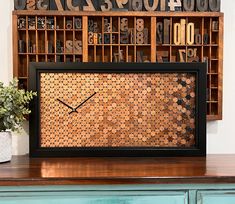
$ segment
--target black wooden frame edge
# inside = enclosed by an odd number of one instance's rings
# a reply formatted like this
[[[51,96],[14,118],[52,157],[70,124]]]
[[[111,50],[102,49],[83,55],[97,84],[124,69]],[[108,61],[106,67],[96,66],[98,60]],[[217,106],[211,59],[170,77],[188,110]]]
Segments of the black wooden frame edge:
[[[30,156],[35,157],[61,157],[90,156],[94,157],[107,156],[123,156],[121,157],[130,156],[138,156],[142,157],[153,156],[206,156],[206,73],[207,63],[132,63],[46,63],[42,62],[40,63],[30,63],[29,78],[29,89],[35,91],[36,91],[37,82],[39,82],[38,75],[38,71],[47,71],[55,72],[52,70],[63,71],[69,70],[67,72],[76,71],[89,73],[100,72],[125,72],[127,73],[134,72],[134,73],[151,71],[156,72],[196,72],[198,78],[196,89],[197,94],[196,103],[197,110],[196,115],[197,117],[196,124],[197,148],[118,148],[53,148],[39,148],[39,131],[38,127],[39,121],[39,110],[34,111],[37,107],[37,98],[34,99],[30,106],[32,110],[30,117]],[[179,68],[174,68],[176,64]]]

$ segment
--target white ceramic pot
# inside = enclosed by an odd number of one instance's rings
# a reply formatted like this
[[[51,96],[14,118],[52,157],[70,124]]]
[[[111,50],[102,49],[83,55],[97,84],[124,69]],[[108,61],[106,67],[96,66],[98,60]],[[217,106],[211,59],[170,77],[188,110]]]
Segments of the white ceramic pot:
[[[5,132],[0,132],[0,163],[11,161],[12,157],[12,137],[11,132],[7,131]]]

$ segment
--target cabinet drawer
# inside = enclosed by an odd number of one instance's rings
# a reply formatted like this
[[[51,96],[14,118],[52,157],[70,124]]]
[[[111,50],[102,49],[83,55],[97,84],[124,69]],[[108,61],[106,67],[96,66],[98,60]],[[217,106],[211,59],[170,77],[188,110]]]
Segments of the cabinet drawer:
[[[188,192],[153,192],[137,191],[133,192],[127,191],[123,191],[115,192],[111,191],[103,192],[95,191],[93,192],[58,192],[54,193],[46,192],[34,192],[8,193],[0,194],[0,204],[61,204],[74,204],[72,203],[81,204],[187,204],[188,198]]]
[[[197,196],[197,204],[235,204],[235,191],[224,191],[218,190],[220,191],[198,191]]]

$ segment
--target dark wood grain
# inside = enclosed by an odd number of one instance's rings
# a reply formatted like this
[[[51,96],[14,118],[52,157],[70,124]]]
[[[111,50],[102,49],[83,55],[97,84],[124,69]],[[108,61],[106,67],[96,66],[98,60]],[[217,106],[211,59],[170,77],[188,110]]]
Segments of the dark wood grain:
[[[202,157],[158,158],[43,158],[31,159],[26,156],[20,156],[14,157],[10,163],[0,164],[0,186],[37,185],[64,185],[113,184],[150,184],[183,183],[235,183],[235,155],[210,155],[206,157]]]

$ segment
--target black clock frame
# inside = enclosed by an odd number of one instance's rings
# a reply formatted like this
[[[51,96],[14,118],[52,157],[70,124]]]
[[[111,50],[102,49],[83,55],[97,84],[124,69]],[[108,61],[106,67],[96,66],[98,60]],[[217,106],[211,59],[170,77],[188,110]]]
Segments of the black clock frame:
[[[32,112],[30,115],[30,157],[65,157],[88,156],[96,157],[101,156],[109,157],[114,156],[119,156],[123,157],[136,156],[142,157],[153,156],[206,156],[206,77],[207,63],[47,63],[41,62],[37,63],[30,63],[29,78],[29,90],[36,91],[38,92],[38,96],[34,99],[30,105]],[[195,129],[196,143],[195,147],[186,148],[178,147],[180,148],[140,147],[96,147],[68,148],[70,147],[62,148],[46,148],[40,147],[40,73],[49,73],[67,72],[94,73],[194,73],[196,76],[196,98],[195,96],[196,107],[195,116],[196,120]]]

